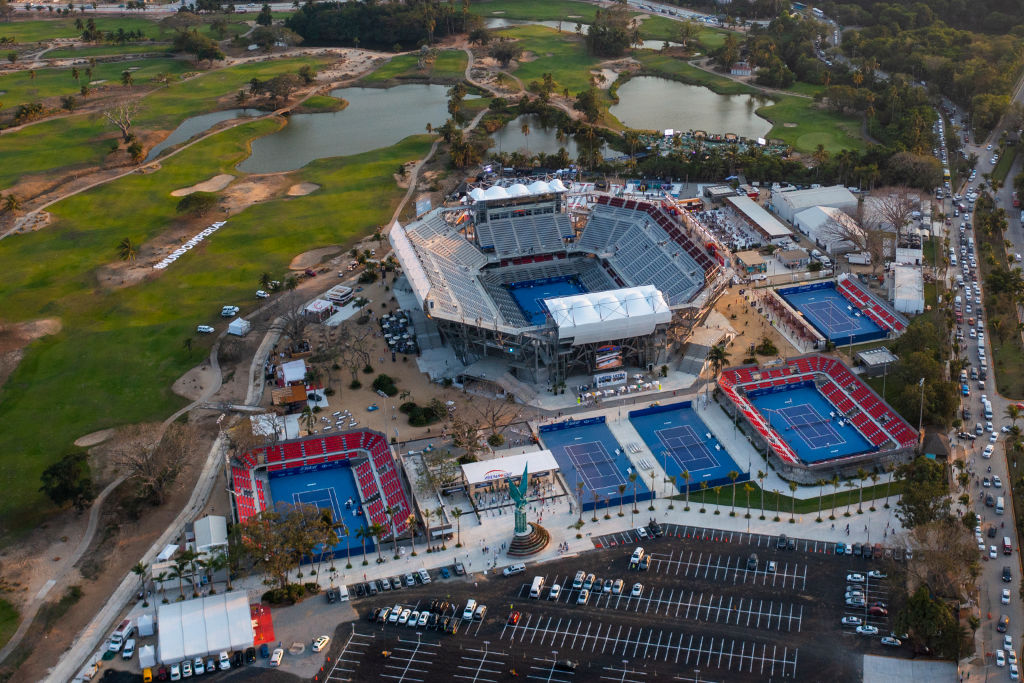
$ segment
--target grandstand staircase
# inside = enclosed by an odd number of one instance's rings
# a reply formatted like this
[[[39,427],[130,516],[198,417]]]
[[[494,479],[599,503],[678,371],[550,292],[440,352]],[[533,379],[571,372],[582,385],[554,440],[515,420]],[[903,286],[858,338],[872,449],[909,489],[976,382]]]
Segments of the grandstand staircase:
[[[530,522],[531,531],[528,535],[518,536],[514,536],[508,548],[507,555],[511,557],[525,557],[537,554],[543,550],[550,542],[550,535],[548,531],[538,524]]]

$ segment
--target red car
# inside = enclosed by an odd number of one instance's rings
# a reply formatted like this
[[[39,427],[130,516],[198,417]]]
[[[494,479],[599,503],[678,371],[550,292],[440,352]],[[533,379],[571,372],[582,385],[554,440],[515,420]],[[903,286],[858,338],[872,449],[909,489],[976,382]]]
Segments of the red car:
[[[515,611],[510,614],[508,621],[508,625],[515,625],[520,621],[521,615],[519,611]]]

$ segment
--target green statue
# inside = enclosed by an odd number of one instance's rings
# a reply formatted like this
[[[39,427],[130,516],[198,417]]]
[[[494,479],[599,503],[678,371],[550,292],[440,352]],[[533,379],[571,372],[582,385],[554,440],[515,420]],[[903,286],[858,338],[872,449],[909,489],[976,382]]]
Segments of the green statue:
[[[528,535],[530,532],[527,522],[525,509],[527,502],[526,494],[528,487],[528,466],[524,464],[524,472],[518,485],[515,484],[510,476],[506,476],[509,492],[515,504],[515,526],[514,531],[515,535]]]

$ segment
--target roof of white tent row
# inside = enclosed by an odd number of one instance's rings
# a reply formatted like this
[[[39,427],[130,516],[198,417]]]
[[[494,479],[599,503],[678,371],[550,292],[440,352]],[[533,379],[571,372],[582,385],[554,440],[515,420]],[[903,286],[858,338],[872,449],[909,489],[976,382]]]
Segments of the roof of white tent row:
[[[198,656],[205,656],[225,651],[242,649],[252,646],[254,634],[247,593],[237,591],[158,606],[157,611],[159,656],[161,663],[171,663]]]
[[[544,301],[559,330],[559,338],[575,337],[575,344],[580,344],[651,333],[658,324],[671,322],[672,314],[662,292],[652,285],[643,286],[546,299]]]
[[[503,199],[534,195],[565,192],[569,189],[557,178],[549,182],[537,180],[527,186],[520,183],[514,183],[506,187],[499,185],[493,185],[486,189],[476,187],[468,193],[469,198],[475,201],[482,201]]]

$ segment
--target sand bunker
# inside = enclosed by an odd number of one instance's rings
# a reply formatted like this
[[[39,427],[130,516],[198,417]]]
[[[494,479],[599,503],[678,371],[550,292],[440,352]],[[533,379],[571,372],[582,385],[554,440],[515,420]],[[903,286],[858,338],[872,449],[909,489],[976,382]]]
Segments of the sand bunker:
[[[339,245],[334,245],[311,250],[295,256],[289,265],[289,270],[302,270],[319,265],[331,257],[341,252],[343,248]]]
[[[798,124],[796,123],[788,122],[784,122],[783,125],[786,128],[794,128],[798,126]]]
[[[305,182],[293,185],[287,190],[287,196],[305,196],[321,188],[321,186],[317,184],[309,182]]]
[[[90,447],[96,445],[105,441],[113,435],[115,431],[113,428],[108,428],[91,433],[78,438],[74,443],[74,445],[84,448]]]
[[[214,192],[222,190],[229,185],[235,176],[228,174],[220,174],[208,180],[199,183],[190,187],[182,188],[174,191],[170,194],[175,197],[183,197],[199,191],[206,192]]]

